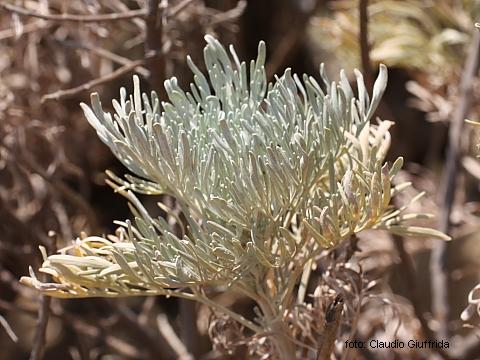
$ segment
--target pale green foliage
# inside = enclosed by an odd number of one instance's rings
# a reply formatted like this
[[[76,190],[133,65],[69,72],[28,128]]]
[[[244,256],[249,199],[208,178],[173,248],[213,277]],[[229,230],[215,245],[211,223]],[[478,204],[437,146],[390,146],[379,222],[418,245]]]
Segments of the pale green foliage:
[[[379,120],[377,125],[369,124],[387,84],[387,69],[382,64],[370,98],[359,71],[355,71],[358,93],[357,98],[342,71],[339,83],[329,82],[321,66],[322,85],[307,75],[301,80],[288,70],[272,84],[267,84],[264,67],[266,46],[260,42],[257,60],[248,64],[240,63],[232,47],[229,55],[216,39],[208,36],[204,55],[208,76],[203,75],[189,58],[188,62],[195,75],[189,93],[180,89],[175,78],[164,82],[170,102],[161,103],[154,92],[150,97],[140,92],[138,77],[134,77],[134,92],[131,97],[121,88],[119,102],[113,101],[115,115],[103,112],[98,94],[92,94],[92,107],[82,104],[85,115],[101,139],[134,175],[126,175],[126,181],[110,173],[112,186],[129,200],[135,217],[134,223],[119,223],[123,229],[109,238],[92,237],[76,240],[72,246],[46,258],[41,271],[52,275],[56,283],[40,283],[33,274],[22,281],[49,295],[61,297],[75,297],[161,294],[191,298],[219,308],[199,291],[199,285],[227,286],[250,296],[259,304],[264,315],[272,317],[282,314],[305,264],[318,253],[365,229],[386,229],[398,234],[448,237],[434,230],[404,225],[404,220],[421,217],[417,214],[403,215],[404,208],[397,210],[390,204],[391,196],[406,186],[392,188],[391,181],[403,163],[400,158],[390,168],[383,162],[390,143],[389,129],[391,122]],[[151,217],[134,192],[153,195],[168,194],[178,200],[185,226],[183,237],[178,237],[165,219]],[[258,330],[253,323],[229,313],[251,329]],[[194,294],[174,290],[189,287]],[[166,208],[170,216],[178,218],[178,214]]]
[[[437,81],[442,81],[447,84],[463,64],[465,56],[471,36],[474,30],[474,24],[480,15],[480,3],[476,0],[453,0],[433,1],[417,0],[403,1],[381,0],[371,0],[368,7],[369,19],[369,39],[372,45],[370,54],[372,61],[406,69],[420,70],[424,73],[436,77]],[[315,36],[321,42],[320,46],[325,46],[335,52],[339,60],[343,62],[342,66],[358,66],[360,62],[360,50],[358,40],[359,23],[358,0],[347,0],[332,4],[336,10],[333,16],[327,16],[321,19],[318,29],[325,36]]]

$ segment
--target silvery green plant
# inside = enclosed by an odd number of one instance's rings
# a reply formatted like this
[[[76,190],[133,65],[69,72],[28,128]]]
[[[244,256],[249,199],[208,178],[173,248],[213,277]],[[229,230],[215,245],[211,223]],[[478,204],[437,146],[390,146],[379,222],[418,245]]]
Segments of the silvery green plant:
[[[265,43],[259,43],[257,59],[248,64],[240,62],[232,46],[227,52],[216,39],[207,35],[204,56],[207,74],[203,74],[189,57],[187,61],[194,74],[194,81],[188,92],[181,89],[175,77],[164,82],[169,101],[162,102],[153,91],[150,96],[141,93],[138,78],[134,77],[133,96],[120,89],[120,101],[113,100],[114,115],[103,111],[98,93],[91,95],[91,107],[81,104],[86,117],[100,138],[132,173],[122,178],[110,173],[109,184],[129,201],[134,217],[133,221],[118,222],[120,227],[115,236],[102,237],[92,236],[77,240],[57,254],[45,257],[41,272],[51,275],[53,283],[40,283],[33,271],[21,281],[47,295],[64,298],[163,295],[195,300],[231,317],[255,334],[268,336],[281,358],[294,359],[296,349],[286,320],[297,304],[304,303],[305,289],[297,286],[301,277],[308,278],[310,267],[322,250],[331,248],[365,229],[381,229],[403,235],[431,236],[448,239],[444,234],[431,229],[406,225],[405,221],[429,216],[424,214],[405,214],[406,207],[397,209],[391,205],[391,197],[409,185],[391,186],[392,179],[402,166],[401,157],[389,167],[384,160],[390,144],[389,121],[371,122],[387,83],[387,69],[382,64],[370,98],[360,72],[355,71],[357,96],[342,70],[339,83],[329,81],[322,65],[320,69],[321,83],[306,75],[301,79],[289,70],[269,84],[265,74]],[[216,302],[207,294],[210,288],[227,292],[234,291],[251,298],[257,305],[257,317],[249,320]],[[166,194],[174,197],[181,210],[180,214],[162,204],[158,204],[182,229],[179,235],[163,217],[152,217],[135,194],[159,195]]]

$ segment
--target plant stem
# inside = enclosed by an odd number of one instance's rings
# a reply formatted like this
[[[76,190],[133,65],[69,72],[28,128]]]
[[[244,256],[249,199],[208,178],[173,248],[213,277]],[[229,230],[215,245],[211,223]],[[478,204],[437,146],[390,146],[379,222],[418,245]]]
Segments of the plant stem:
[[[264,330],[251,321],[245,318],[239,314],[225,307],[210,299],[204,295],[198,292],[194,292],[194,294],[188,294],[184,293],[180,296],[171,294],[175,296],[181,297],[202,303],[227,315],[241,324],[247,328],[251,330],[257,334],[260,334],[264,332]]]
[[[159,10],[159,0],[148,0],[146,12],[147,14],[145,21],[146,29],[145,52],[146,62],[146,68],[150,71],[149,84],[151,89],[157,91],[161,99],[165,98],[165,92],[163,82],[165,79],[165,57],[162,51],[163,43],[163,36],[162,11]]]
[[[369,51],[368,28],[368,0],[360,0],[359,5],[360,28],[359,31],[359,41],[361,49],[361,55],[362,69],[365,77],[365,81],[368,88],[372,88],[373,84],[373,78],[371,72],[371,63]]]
[[[277,353],[279,359],[284,360],[289,360],[296,359],[296,353],[294,343],[292,342],[288,327],[280,318],[277,318],[272,321],[270,325],[270,330],[272,331],[271,338],[275,346]]]
[[[317,360],[329,360],[333,351],[335,343],[336,337],[337,332],[339,327],[344,303],[343,298],[339,295],[337,295],[333,302],[330,303],[327,309],[325,316],[325,329],[322,338],[323,338],[322,343]]]
[[[37,328],[34,342],[31,354],[30,355],[30,360],[38,360],[42,359],[45,347],[46,339],[46,333],[49,317],[50,311],[50,307],[51,297],[44,295],[40,295],[40,305],[38,313],[38,317]]]
[[[451,228],[450,217],[455,199],[456,182],[458,173],[459,163],[459,159],[461,152],[461,140],[465,119],[468,115],[473,98],[472,93],[473,80],[478,72],[479,67],[480,41],[480,31],[475,31],[472,38],[467,58],[460,82],[459,91],[459,97],[455,112],[453,114],[449,131],[449,142],[447,152],[447,156],[444,174],[444,185],[440,207],[441,211],[439,227],[439,230],[445,233],[449,232]],[[437,241],[433,247],[430,263],[430,269],[432,276],[431,284],[432,294],[432,308],[435,318],[439,323],[438,338],[447,338],[448,334],[449,302],[448,304],[448,275],[446,269],[447,247],[447,243],[442,241]]]

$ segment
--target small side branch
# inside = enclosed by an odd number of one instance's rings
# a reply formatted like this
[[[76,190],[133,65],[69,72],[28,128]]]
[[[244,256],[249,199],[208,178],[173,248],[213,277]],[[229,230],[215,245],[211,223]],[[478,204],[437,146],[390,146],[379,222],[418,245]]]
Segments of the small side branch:
[[[65,21],[82,22],[92,22],[113,21],[137,18],[142,18],[146,16],[146,11],[143,9],[133,10],[122,13],[100,14],[87,15],[73,14],[43,14],[33,11],[11,4],[3,2],[0,2],[0,8],[13,13],[25,16],[33,17],[45,20],[65,22]]]
[[[118,69],[107,75],[93,80],[76,87],[69,89],[56,91],[56,92],[48,94],[42,97],[42,103],[50,100],[58,100],[71,97],[81,92],[90,90],[94,87],[113,80],[119,77],[132,71],[136,68],[144,64],[144,60],[136,60],[138,61],[133,61],[129,64],[121,67]]]
[[[425,338],[428,340],[436,340],[435,334],[429,326],[427,321],[422,311],[421,300],[419,296],[417,284],[417,275],[412,257],[405,248],[404,239],[400,236],[396,235],[392,235],[393,241],[401,261],[402,270],[404,274],[406,282],[409,283],[407,287],[409,292],[408,295],[410,301],[411,301],[414,312],[420,323],[421,329]],[[443,348],[434,348],[433,350],[437,352],[443,359],[451,359],[451,357]]]
[[[8,336],[9,336],[14,343],[18,342],[18,338],[17,336],[5,318],[1,315],[0,316],[0,327],[3,327]]]
[[[191,360],[195,358],[190,354],[188,350],[179,338],[170,324],[166,315],[164,314],[159,314],[157,317],[157,324],[159,331],[164,338],[175,352],[175,354],[179,360]]]
[[[455,193],[461,148],[461,138],[465,121],[470,109],[472,100],[472,81],[477,75],[479,68],[480,44],[480,31],[475,31],[472,38],[467,58],[462,75],[460,83],[459,100],[452,118],[449,131],[449,140],[445,170],[444,175],[444,186],[440,206],[441,212],[439,226],[439,230],[445,233],[450,232],[451,228],[450,217],[455,198]],[[432,251],[430,263],[432,298],[432,306],[434,315],[439,324],[438,336],[441,338],[446,338],[448,334],[448,318],[449,314],[448,291],[448,278],[446,268],[447,242],[437,241]]]
[[[419,320],[425,337],[432,340],[436,338],[435,337],[423,315],[418,294],[417,283],[417,277],[414,263],[412,258],[405,248],[404,239],[398,235],[392,235],[393,241],[398,254],[400,258],[402,270],[406,281],[408,284],[408,295],[413,307],[414,312]]]
[[[132,60],[119,55],[97,46],[90,44],[79,43],[74,41],[66,40],[57,40],[62,45],[72,48],[80,49],[89,51],[94,54],[102,58],[106,59],[123,66],[131,65]],[[149,71],[142,66],[138,66],[136,70],[138,73],[144,77],[149,77]]]
[[[150,75],[148,79],[151,90],[157,91],[162,99],[165,96],[163,82],[165,79],[165,57],[162,50],[163,46],[163,29],[162,16],[163,10],[159,10],[159,0],[148,0],[146,11],[147,15],[145,19],[146,31],[145,48],[146,66],[150,73]]]
[[[270,79],[275,76],[285,63],[289,61],[292,55],[301,45],[310,19],[316,12],[323,2],[318,0],[314,0],[314,3],[308,11],[301,14],[299,19],[293,24],[291,24],[290,29],[271,55],[266,67],[267,78]],[[240,4],[240,1],[237,6],[237,8]]]
[[[46,339],[46,331],[48,323],[50,313],[50,309],[51,297],[44,295],[40,295],[40,305],[39,309],[38,316],[37,328],[32,350],[29,360],[39,360],[43,358],[44,351]]]
[[[37,326],[34,340],[29,360],[42,360],[45,348],[47,327],[50,315],[51,309],[51,297],[44,295],[40,295]],[[47,242],[48,253],[50,254],[54,252],[55,240],[56,235],[52,232],[46,240]]]
[[[192,4],[194,0],[185,0],[183,1],[175,6],[175,7],[170,8],[166,14],[167,19],[170,18],[177,16],[179,14],[191,4]]]
[[[169,342],[163,336],[159,336],[148,326],[144,325],[139,322],[137,314],[124,305],[114,304],[115,307],[121,318],[119,318],[123,325],[134,330],[135,334],[135,340],[143,345],[154,359],[170,359],[175,357],[176,352]]]
[[[365,81],[368,88],[372,88],[373,84],[373,78],[371,68],[371,63],[369,51],[370,49],[368,35],[368,0],[360,0],[359,5],[359,41],[361,53],[361,61],[363,73],[365,77]]]

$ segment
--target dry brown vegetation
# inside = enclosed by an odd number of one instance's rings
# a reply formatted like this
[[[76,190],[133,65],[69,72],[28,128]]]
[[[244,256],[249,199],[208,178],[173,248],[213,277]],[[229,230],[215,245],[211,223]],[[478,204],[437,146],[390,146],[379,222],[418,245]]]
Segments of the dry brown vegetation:
[[[268,42],[267,71],[270,77],[288,67],[299,73],[316,74],[319,61],[337,64],[335,55],[322,49],[317,27],[320,17],[332,17],[329,1],[146,0],[28,1],[0,1],[0,359],[228,359],[273,358],[272,346],[266,338],[250,337],[231,319],[184,300],[159,298],[60,300],[43,297],[18,283],[20,276],[27,274],[29,265],[38,268],[42,260],[38,247],[42,245],[51,253],[88,234],[115,233],[113,220],[129,218],[129,208],[104,184],[106,168],[121,174],[127,172],[93,133],[78,106],[93,90],[101,92],[104,99],[116,97],[120,86],[130,87],[132,74],[138,73],[144,87],[162,92],[164,79],[175,75],[184,87],[192,80],[185,62],[186,55],[201,59],[205,33],[215,34],[224,44],[233,43],[245,60],[253,57],[260,38]],[[437,241],[367,233],[322,254],[316,262],[306,292],[308,305],[299,308],[289,321],[296,338],[306,345],[301,358],[376,359],[424,359],[436,356],[445,359],[476,359],[480,354],[478,302],[472,289],[480,282],[479,164],[475,154],[479,136],[463,119],[478,119],[478,64],[480,36],[473,28],[465,47],[460,50],[461,65],[456,64],[448,84],[442,83],[442,94],[447,94],[438,101],[423,69],[410,70],[401,64],[391,66],[389,85],[379,116],[397,121],[392,134],[391,156],[404,155],[407,164],[400,180],[412,181],[415,189],[397,200],[397,207],[424,190],[427,195],[413,205],[420,212],[435,213],[437,221],[426,224],[450,234],[454,240],[446,244]],[[442,340],[450,342],[449,349],[345,349],[344,342],[350,340]],[[368,82],[375,76],[367,44],[369,24],[364,7],[368,2],[359,0],[359,27],[352,30],[358,38],[360,64]],[[216,299],[252,319],[255,310],[246,298],[211,292]],[[412,80],[423,85],[420,89],[410,84],[427,99],[436,98],[443,109],[414,100],[405,85]],[[173,200],[165,196],[160,200],[172,205]],[[461,318],[470,296],[470,306]]]

